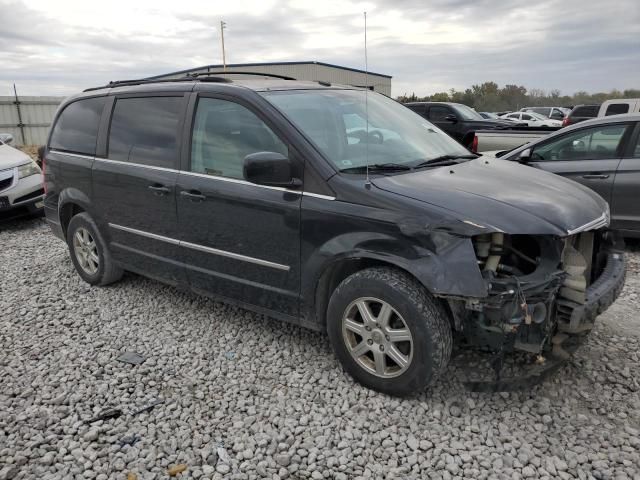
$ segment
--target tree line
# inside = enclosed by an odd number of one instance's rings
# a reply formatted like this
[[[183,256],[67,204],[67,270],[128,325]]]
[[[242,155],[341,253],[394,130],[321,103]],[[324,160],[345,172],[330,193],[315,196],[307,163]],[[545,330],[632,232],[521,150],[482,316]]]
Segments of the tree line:
[[[420,101],[452,102],[465,104],[479,111],[499,112],[508,110],[513,111],[530,106],[556,106],[571,107],[582,104],[600,104],[606,100],[618,98],[640,98],[640,89],[627,89],[623,91],[614,89],[609,92],[589,93],[582,90],[571,95],[562,95],[560,90],[555,89],[548,92],[540,89],[528,89],[524,86],[512,85],[506,85],[501,88],[496,82],[490,81],[459,91],[451,88],[448,92],[440,92],[424,97],[418,97],[415,93],[402,95],[396,98],[402,103]]]

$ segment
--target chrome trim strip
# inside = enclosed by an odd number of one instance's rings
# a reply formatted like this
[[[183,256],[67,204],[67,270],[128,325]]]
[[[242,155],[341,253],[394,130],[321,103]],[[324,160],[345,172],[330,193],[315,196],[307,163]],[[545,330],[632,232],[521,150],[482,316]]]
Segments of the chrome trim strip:
[[[50,152],[52,153],[69,156],[72,157],[80,158],[92,160],[96,159],[96,157],[87,155],[73,153],[60,151],[61,150],[51,149]]]
[[[286,271],[290,270],[289,266],[268,261],[235,253],[195,244],[188,242],[180,241],[180,245],[185,247],[204,252],[213,254],[260,265]]]
[[[302,194],[305,196],[322,199],[329,200],[334,200],[337,198],[336,197],[320,194],[309,192],[303,192]]]
[[[226,182],[239,184],[280,191],[296,194],[301,194],[301,192],[281,187],[262,185],[256,184],[245,180],[233,178],[195,172],[185,171],[180,171],[181,174],[186,175],[212,179],[221,181]]]
[[[115,224],[109,223],[109,227],[120,230],[176,245],[212,254],[226,257],[259,265],[285,271],[290,271],[290,266],[285,265],[239,254],[192,243],[183,241],[160,235],[136,229]]]
[[[109,223],[109,227],[120,230],[154,239],[166,242],[172,244],[177,245],[181,244],[179,240],[148,232],[119,225],[115,224]]]
[[[179,173],[179,170],[163,167],[154,166],[118,160],[114,160],[105,158],[96,157],[94,160],[107,163],[124,165],[155,170],[169,172]]]
[[[606,212],[599,217],[581,226],[571,230],[567,230],[567,235],[573,235],[580,232],[599,228],[603,226],[609,225],[609,220],[607,216]]]

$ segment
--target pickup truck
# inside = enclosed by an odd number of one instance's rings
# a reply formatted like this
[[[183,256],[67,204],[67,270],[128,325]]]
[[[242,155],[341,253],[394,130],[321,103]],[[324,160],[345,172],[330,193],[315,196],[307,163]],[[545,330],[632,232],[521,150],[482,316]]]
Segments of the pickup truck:
[[[543,137],[559,129],[560,128],[546,127],[533,130],[528,128],[513,127],[512,129],[506,130],[480,130],[476,131],[471,146],[471,150],[476,153],[491,151],[497,151],[510,150]]]

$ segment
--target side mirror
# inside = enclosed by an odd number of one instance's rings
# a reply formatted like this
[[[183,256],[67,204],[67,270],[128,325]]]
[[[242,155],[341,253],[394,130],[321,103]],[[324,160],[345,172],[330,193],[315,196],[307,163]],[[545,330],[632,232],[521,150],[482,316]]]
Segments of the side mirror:
[[[527,148],[521,152],[517,158],[517,160],[521,163],[525,163],[531,160],[531,155],[532,153],[531,148]]]
[[[457,116],[453,114],[449,114],[445,117],[445,121],[447,121],[453,123],[457,123],[458,121]]]
[[[282,154],[274,152],[259,152],[247,155],[244,159],[243,174],[245,180],[260,185],[295,188],[301,186],[301,180],[293,177],[290,160]]]
[[[0,133],[0,141],[1,141],[6,144],[8,144],[12,143],[14,139],[12,134],[8,133]]]

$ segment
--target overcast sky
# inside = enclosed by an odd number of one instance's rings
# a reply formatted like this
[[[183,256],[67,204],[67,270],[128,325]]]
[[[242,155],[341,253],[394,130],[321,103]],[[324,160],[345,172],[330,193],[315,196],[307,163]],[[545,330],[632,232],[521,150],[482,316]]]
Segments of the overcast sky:
[[[0,0],[0,95],[10,95],[15,81],[19,94],[60,95],[123,78],[136,78],[221,62],[219,20],[226,20],[227,63],[316,60],[363,69],[363,10],[368,11],[369,69],[392,76],[393,96],[413,92],[423,95],[491,80],[502,84],[513,83],[547,90],[556,88],[567,94],[582,90],[591,92],[640,87],[640,0],[409,0],[354,2],[347,0],[280,0],[185,0],[166,2],[159,0],[17,0]]]

